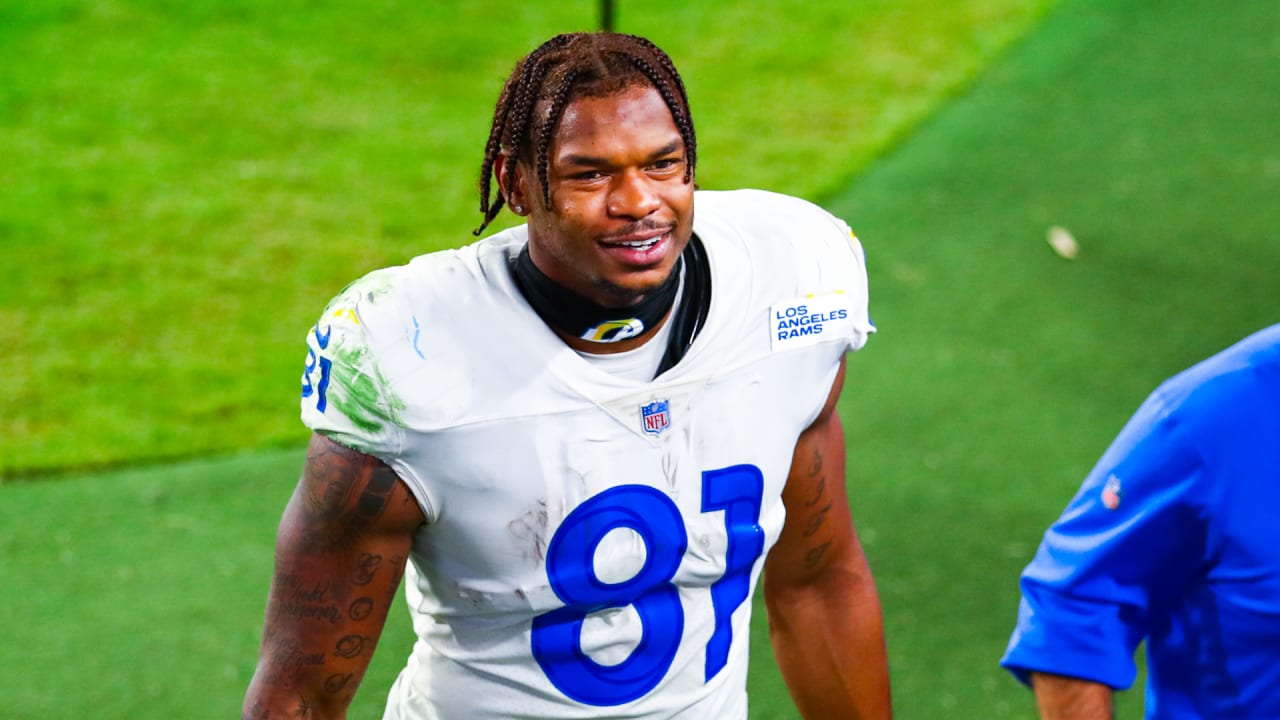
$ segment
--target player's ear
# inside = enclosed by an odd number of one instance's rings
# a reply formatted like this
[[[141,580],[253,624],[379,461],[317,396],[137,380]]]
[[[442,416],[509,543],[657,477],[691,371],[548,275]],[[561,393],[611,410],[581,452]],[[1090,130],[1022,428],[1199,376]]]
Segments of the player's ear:
[[[502,150],[495,159],[494,174],[498,182],[501,193],[509,209],[515,214],[521,216],[527,215],[530,208],[528,188],[528,175],[525,164],[519,162],[517,158]],[[514,174],[508,183],[507,173],[508,163],[514,163]]]

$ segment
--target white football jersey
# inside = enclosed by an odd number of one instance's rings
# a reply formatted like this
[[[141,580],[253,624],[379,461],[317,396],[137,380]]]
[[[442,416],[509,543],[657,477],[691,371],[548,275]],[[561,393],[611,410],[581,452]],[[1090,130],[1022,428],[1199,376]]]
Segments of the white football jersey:
[[[712,299],[704,327],[680,363],[648,383],[611,376],[566,346],[529,306],[512,280],[511,263],[528,238],[521,226],[466,247],[419,257],[405,266],[376,271],[348,287],[331,303],[312,332],[302,400],[302,419],[312,430],[385,461],[407,484],[429,520],[415,539],[405,582],[418,642],[388,701],[386,717],[404,720],[519,718],[745,718],[750,599],[766,555],[784,524],[781,496],[797,438],[821,410],[843,354],[862,345],[871,331],[862,248],[844,223],[812,204],[785,195],[745,191],[696,193],[694,230],[710,258]]]

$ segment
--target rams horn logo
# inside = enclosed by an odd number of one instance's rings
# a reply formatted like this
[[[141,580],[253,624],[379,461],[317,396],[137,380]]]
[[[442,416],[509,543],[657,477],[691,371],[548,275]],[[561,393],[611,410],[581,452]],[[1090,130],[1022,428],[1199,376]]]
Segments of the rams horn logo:
[[[585,340],[604,343],[616,342],[637,336],[644,332],[645,327],[642,321],[637,318],[629,318],[627,319],[608,321],[585,331],[580,337]]]

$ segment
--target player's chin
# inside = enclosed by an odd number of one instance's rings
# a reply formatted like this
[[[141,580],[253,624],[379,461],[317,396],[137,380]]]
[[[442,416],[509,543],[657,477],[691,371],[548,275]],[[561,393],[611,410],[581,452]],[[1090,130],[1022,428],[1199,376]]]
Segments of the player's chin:
[[[621,307],[634,304],[661,288],[674,269],[674,263],[638,270],[633,269],[626,272],[612,273],[603,278],[599,284],[606,294],[613,299],[613,305]]]

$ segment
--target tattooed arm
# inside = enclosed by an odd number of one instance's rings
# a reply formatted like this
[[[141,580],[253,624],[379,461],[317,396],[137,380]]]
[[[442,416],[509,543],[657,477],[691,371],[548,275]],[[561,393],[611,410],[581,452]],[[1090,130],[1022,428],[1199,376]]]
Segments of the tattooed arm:
[[[835,406],[843,384],[845,371],[843,361],[820,417],[799,437],[783,498],[788,515],[779,539],[767,558],[763,577],[771,640],[778,665],[796,703],[804,718],[891,718],[891,701],[880,604],[871,573],[855,531],[845,491],[845,437]]]
[[[265,720],[269,718],[343,718],[368,665],[403,573],[414,533],[425,521],[419,506],[395,473],[381,461],[337,444],[319,435],[313,435],[301,478],[280,522],[275,553],[275,572],[269,594],[259,661],[243,705],[244,720]]]

